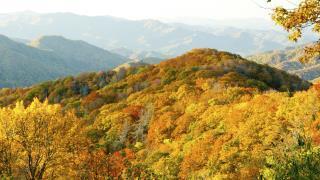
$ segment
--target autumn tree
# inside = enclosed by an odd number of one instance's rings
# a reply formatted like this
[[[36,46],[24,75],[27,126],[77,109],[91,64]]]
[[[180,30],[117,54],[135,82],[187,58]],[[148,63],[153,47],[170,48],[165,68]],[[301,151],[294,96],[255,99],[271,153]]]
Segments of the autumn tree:
[[[81,149],[81,145],[83,141],[81,121],[71,113],[62,113],[62,108],[58,105],[49,105],[47,101],[43,103],[35,99],[31,105],[25,108],[22,102],[16,104],[16,108],[6,108],[0,109],[0,141],[1,145],[0,152],[0,172],[6,176],[15,178],[38,179],[64,177],[72,176],[72,168],[75,162],[73,161]]]
[[[293,41],[297,41],[303,35],[303,30],[309,27],[312,27],[312,30],[320,36],[320,0],[303,0],[292,9],[286,8],[282,6],[276,7],[273,11],[272,19],[279,25],[283,27],[287,31],[289,32],[289,39]],[[301,62],[306,62],[312,58],[320,55],[320,40],[312,45],[305,48],[305,54],[301,58]],[[277,0],[268,0],[268,2],[275,1]]]

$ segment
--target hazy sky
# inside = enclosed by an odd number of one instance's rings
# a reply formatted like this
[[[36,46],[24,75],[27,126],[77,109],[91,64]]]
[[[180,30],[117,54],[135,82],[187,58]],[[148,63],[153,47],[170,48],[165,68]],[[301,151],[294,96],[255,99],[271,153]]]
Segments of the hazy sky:
[[[0,0],[1,4],[0,9],[0,13],[16,12],[21,11],[32,11],[44,13],[51,12],[70,12],[87,15],[108,15],[133,19],[160,18],[189,17],[219,19],[246,18],[258,17],[256,18],[269,18],[269,11],[258,6],[258,4],[264,7],[269,6],[264,2],[267,0]],[[285,2],[289,0],[281,0]],[[290,0],[292,1],[298,1],[296,0]]]

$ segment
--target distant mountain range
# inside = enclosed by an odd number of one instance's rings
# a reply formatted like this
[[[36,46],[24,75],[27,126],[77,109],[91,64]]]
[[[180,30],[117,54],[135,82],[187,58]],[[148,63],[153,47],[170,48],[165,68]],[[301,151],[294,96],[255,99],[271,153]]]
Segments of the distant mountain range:
[[[160,18],[161,21],[168,23],[180,23],[197,26],[210,27],[215,28],[220,27],[224,28],[231,27],[241,29],[245,29],[266,30],[281,30],[281,27],[275,25],[271,18],[267,19],[263,18],[229,18],[221,19],[205,18],[183,17],[175,17],[171,18]]]
[[[315,58],[309,62],[307,63],[300,63],[299,58],[303,55],[304,51],[304,46],[299,46],[301,47],[289,47],[285,49],[281,50],[277,50],[261,53],[260,53],[253,55],[247,57],[247,59],[254,61],[261,64],[267,64],[276,68],[284,70],[292,74],[295,74],[304,79],[312,81],[320,77],[320,60],[319,58]]]
[[[77,41],[69,40],[59,36],[45,36],[32,41],[30,45],[23,44],[10,39],[8,37],[0,35],[0,87],[7,87],[28,86],[46,80],[51,80],[62,76],[73,75],[83,72],[111,69],[127,61],[127,58],[121,56],[89,44],[83,41]]]
[[[229,27],[222,23],[214,25],[206,26],[200,23],[196,26],[176,23],[164,23],[154,20],[142,20],[136,21],[106,16],[85,16],[68,13],[41,14],[29,12],[6,14],[0,14],[0,33],[10,37],[19,38],[22,43],[26,39],[33,39],[42,35],[60,35],[72,39],[80,39],[99,47],[106,49],[114,49],[123,48],[128,49],[135,55],[141,56],[141,52],[152,52],[154,58],[162,58],[163,55],[172,57],[194,48],[209,47],[229,51],[243,55],[247,55],[265,51],[283,48],[292,45],[287,39],[287,34],[282,32],[271,29],[255,30],[255,26],[246,30],[241,24],[234,23],[236,27]],[[301,43],[308,42],[315,39],[311,36],[307,36]],[[258,22],[256,20],[251,22]]]
[[[194,48],[214,48],[232,52],[243,55],[256,54],[247,58],[257,62],[270,65],[297,75],[307,80],[312,80],[320,76],[320,66],[318,60],[308,64],[302,64],[296,60],[302,51],[301,47],[288,49],[281,51],[268,51],[275,49],[280,49],[292,45],[287,39],[287,34],[273,29],[254,28],[250,29],[242,29],[241,22],[232,27],[227,26],[221,22],[212,24],[207,26],[203,23],[189,25],[175,22],[165,23],[154,20],[142,20],[136,21],[106,16],[84,16],[68,13],[41,14],[30,12],[9,14],[0,14],[0,33],[7,36],[0,36],[0,87],[7,87],[26,86],[43,81],[57,78],[62,76],[73,75],[83,72],[112,69],[122,64],[133,60],[140,63],[156,64],[165,60]],[[301,43],[312,41],[313,37],[307,34],[306,38],[301,41]],[[256,19],[250,24],[255,24]],[[264,51],[270,52],[258,54]]]
[[[110,50],[112,52],[123,56],[128,58],[129,59],[142,61],[149,64],[156,64],[166,59],[170,58],[171,57],[166,55],[158,52],[152,51],[134,51],[129,49],[123,48],[118,48]]]

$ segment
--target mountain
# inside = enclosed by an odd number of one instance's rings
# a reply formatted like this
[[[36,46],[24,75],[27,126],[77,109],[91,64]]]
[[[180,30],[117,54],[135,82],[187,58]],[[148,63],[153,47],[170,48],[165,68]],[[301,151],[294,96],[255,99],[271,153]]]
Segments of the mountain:
[[[320,77],[320,59],[316,58],[307,63],[300,63],[299,58],[303,55],[305,46],[295,47],[289,47],[283,50],[278,50],[255,54],[247,57],[248,59],[256,62],[262,64],[267,64],[276,68],[284,70],[292,74],[295,74],[302,78],[306,80],[310,80],[311,81]]]
[[[160,19],[164,22],[171,23],[180,23],[197,26],[210,27],[214,28],[218,27],[225,28],[229,27],[234,28],[246,29],[265,30],[280,30],[280,28],[276,26],[274,22],[270,19],[260,18],[243,18],[227,19],[229,18],[221,19],[217,19],[203,18],[183,17],[178,17],[176,18],[162,18]]]
[[[312,84],[307,81],[303,80],[296,76],[266,65],[261,65],[245,59],[238,55],[212,49],[195,49],[180,56],[164,61],[159,64],[152,65],[137,61],[134,61],[123,64],[112,70],[88,73],[83,73],[75,77],[71,76],[53,81],[48,81],[28,87],[9,90],[9,94],[3,95],[0,99],[0,105],[6,106],[15,102],[23,100],[28,104],[35,96],[42,100],[48,97],[49,103],[60,103],[67,106],[74,101],[82,101],[91,93],[99,93],[104,101],[100,102],[100,106],[106,103],[115,102],[119,102],[136,93],[143,92],[148,94],[151,93],[162,92],[164,88],[169,91],[176,91],[181,86],[194,86],[201,89],[211,88],[219,90],[222,90],[228,87],[235,87],[252,88],[261,91],[273,90],[277,91],[292,92],[308,89]],[[29,47],[28,48],[41,52],[43,51]],[[8,91],[8,89],[3,89],[3,93]],[[198,83],[203,84],[198,87]]]
[[[44,105],[53,104],[42,118],[49,117],[58,106],[69,117],[72,111],[78,118],[78,122],[86,125],[77,134],[85,139],[77,143],[85,146],[76,150],[74,158],[63,161],[61,167],[64,172],[55,172],[55,177],[63,177],[69,179],[94,179],[98,168],[100,178],[147,179],[253,179],[270,176],[270,172],[277,172],[275,167],[293,164],[288,158],[295,158],[306,143],[303,138],[310,134],[310,139],[319,140],[318,124],[320,101],[319,91],[315,88],[310,88],[311,84],[295,76],[274,68],[249,61],[236,54],[210,49],[195,49],[180,56],[162,62],[156,65],[127,66],[118,71],[87,73],[74,77],[68,77],[35,85],[27,88],[7,89],[0,89],[0,107],[9,107],[21,100],[28,106],[36,96],[41,102],[47,100]],[[31,108],[43,109],[36,98]],[[317,162],[317,158],[310,157],[313,151],[308,151],[308,161]],[[19,160],[12,176],[20,172]],[[51,168],[44,173],[44,177],[51,176]],[[25,111],[18,103],[18,112]],[[3,111],[8,112],[8,108],[3,108]]]
[[[90,71],[95,71],[102,70],[118,66],[126,61],[126,58],[118,55],[119,54],[112,53],[101,48],[94,46],[83,41],[77,40],[70,40],[60,36],[44,36],[35,40],[31,41],[30,45],[36,48],[49,51],[52,51],[60,57],[67,60],[68,66],[72,66],[77,69],[77,71],[81,72]]]
[[[50,103],[59,103],[69,107],[73,107],[73,103],[85,101],[87,96],[91,94],[99,94],[99,103],[94,106],[96,108],[82,109],[86,114],[106,104],[125,101],[130,96],[135,94],[139,96],[143,94],[148,95],[165,91],[176,92],[181,87],[188,86],[203,89],[210,89],[220,91],[233,87],[240,87],[246,89],[256,90],[260,92],[270,91],[270,90],[282,92],[293,92],[307,89],[312,85],[307,81],[303,80],[296,76],[266,65],[261,65],[245,59],[238,55],[212,49],[195,49],[180,56],[152,65],[137,61],[134,61],[123,64],[112,70],[87,73],[83,73],[75,77],[71,76],[53,81],[49,81],[34,85],[31,87],[11,89],[3,89],[3,96],[0,95],[0,105],[5,106],[22,100],[26,103],[30,102],[36,97],[42,100],[48,99]]]
[[[28,85],[45,80],[52,79],[74,73],[71,68],[64,65],[64,61],[52,52],[41,50],[27,46],[23,44],[17,43],[4,36],[0,36],[0,87],[24,86]]]
[[[42,14],[26,12],[22,13],[4,14],[0,15],[0,33],[4,34],[10,37],[15,37],[23,39],[32,39],[44,35],[60,35],[67,38],[83,40],[89,43],[105,49],[115,49],[121,47],[137,52],[145,51],[146,52],[155,52],[168,56],[173,57],[195,48],[206,47],[215,48],[238,53],[244,55],[286,47],[291,45],[292,43],[288,41],[286,33],[270,29],[257,30],[248,28],[247,29],[221,26],[209,27],[196,26],[181,24],[164,23],[156,20],[140,20],[136,21],[106,16],[85,16],[68,13],[62,13]],[[313,37],[308,36],[300,43],[305,43],[316,39]]]
[[[33,42],[33,47],[15,41],[1,35],[0,38],[0,87],[7,87],[28,86],[42,81],[49,80],[68,75],[73,75],[87,71],[94,71],[110,69],[125,62],[125,58],[114,54],[97,47],[88,44],[82,41],[74,41],[65,39],[65,38],[53,36],[49,37],[50,36],[43,37]]]

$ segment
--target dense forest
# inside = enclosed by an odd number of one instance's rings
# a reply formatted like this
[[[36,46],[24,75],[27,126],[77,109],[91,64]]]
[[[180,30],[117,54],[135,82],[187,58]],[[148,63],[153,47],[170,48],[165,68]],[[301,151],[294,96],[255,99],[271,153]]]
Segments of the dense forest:
[[[286,72],[245,60],[241,56],[212,49],[195,49],[181,56],[156,64],[122,68],[113,71],[81,74],[75,77],[68,77],[54,81],[48,81],[28,88],[0,89],[0,174],[5,178],[49,179],[67,177],[73,179],[205,179],[211,177],[218,179],[320,179],[320,151],[317,146],[320,142],[319,120],[320,104],[320,86],[312,84]]]

